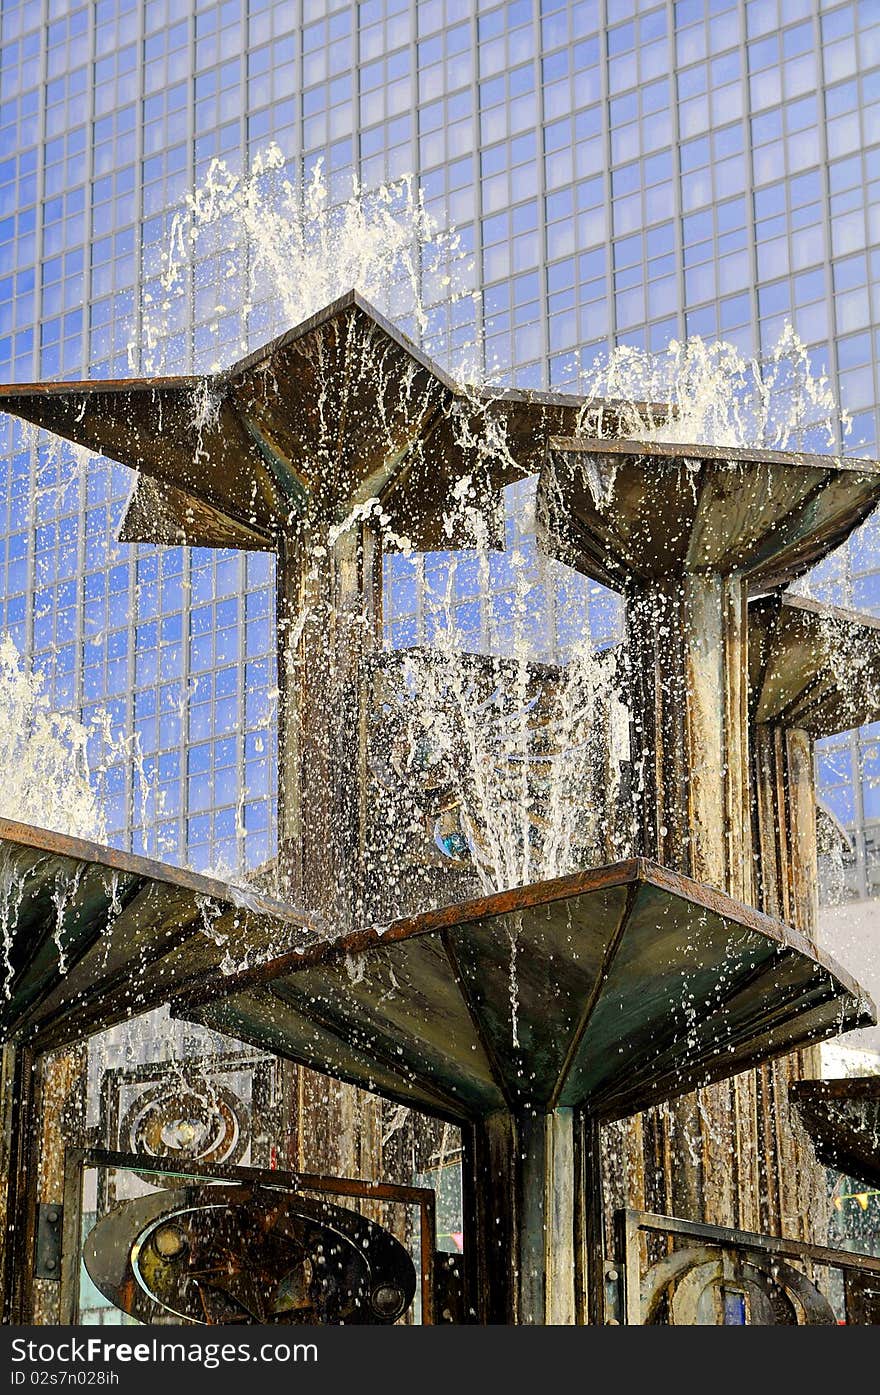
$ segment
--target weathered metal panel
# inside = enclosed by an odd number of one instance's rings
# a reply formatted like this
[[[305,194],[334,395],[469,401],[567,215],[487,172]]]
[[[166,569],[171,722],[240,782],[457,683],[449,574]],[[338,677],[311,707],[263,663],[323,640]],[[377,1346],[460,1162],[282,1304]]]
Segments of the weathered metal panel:
[[[330,511],[382,494],[390,527],[422,549],[470,544],[469,536],[451,536],[445,523],[451,485],[466,471],[487,470],[467,444],[490,433],[509,442],[509,451],[495,450],[491,466],[493,491],[541,465],[550,434],[573,431],[584,411],[581,399],[554,393],[463,390],[363,298],[352,291],[224,372],[210,376],[17,385],[0,388],[0,408],[139,471],[166,488],[163,497],[135,496],[124,531],[140,538],[146,526],[166,531],[177,523],[187,538],[247,548],[286,531],[292,511],[313,491]],[[617,417],[614,403],[595,403],[592,415],[604,417],[606,429]],[[502,546],[503,521],[499,502],[494,533]]]
[[[588,896],[549,904],[449,932],[464,989],[486,1037],[495,1070],[507,1099],[516,1105],[553,1099],[558,1085],[565,1079],[568,1051],[600,981],[609,945],[613,943],[627,900],[627,887],[617,887]]]
[[[755,450],[630,441],[553,438],[539,484],[539,517],[543,520],[542,547],[602,583],[625,588],[684,571],[743,572],[752,587],[777,585],[801,574],[850,534],[880,500],[880,472],[876,462]],[[593,459],[609,491],[607,501],[589,476]]]
[[[362,1062],[376,1061],[454,1102],[460,1117],[478,1117],[502,1100],[511,1108],[585,1107],[608,1117],[624,1115],[870,1017],[872,1008],[846,976],[793,930],[723,895],[647,863],[637,861],[442,909],[295,954],[202,989],[198,1000],[178,1008],[204,1018],[206,999],[276,980],[273,992],[293,1015],[276,1021],[275,1050],[290,1032],[289,1053],[314,1064],[338,1071],[347,1048],[342,1074],[365,1085],[377,1078]],[[520,939],[511,977],[511,929]],[[331,1042],[317,1039],[317,1026],[331,1033]],[[312,1055],[302,1055],[311,1031]]]
[[[796,727],[805,730],[816,740],[874,721],[880,714],[880,621],[876,617],[828,606],[798,596],[786,595],[754,599],[749,606],[749,667],[752,719],[757,724],[776,722],[787,728]]]
[[[326,1025],[319,1014],[305,1015],[275,993],[265,989],[240,994],[188,1011],[187,1018],[316,1071],[326,1072],[340,1080],[370,1091],[378,1091],[391,1100],[429,1112],[456,1123],[470,1116],[470,1109],[453,1090],[432,1089],[431,1084],[414,1076],[396,1061],[369,1055],[359,1040],[353,1041],[335,1031],[335,1024]]]
[[[319,922],[280,901],[92,843],[0,819],[0,839],[8,904],[8,961],[12,968],[0,1006],[0,1029],[5,1039],[24,1031],[39,1039],[41,1048],[81,1039],[86,1034],[167,1001],[172,987],[216,973],[227,954],[237,958],[316,940]]]
[[[880,1075],[826,1080],[803,1080],[790,1086],[791,1097],[804,1126],[815,1144],[818,1156],[824,1164],[874,1187],[880,1187]]]

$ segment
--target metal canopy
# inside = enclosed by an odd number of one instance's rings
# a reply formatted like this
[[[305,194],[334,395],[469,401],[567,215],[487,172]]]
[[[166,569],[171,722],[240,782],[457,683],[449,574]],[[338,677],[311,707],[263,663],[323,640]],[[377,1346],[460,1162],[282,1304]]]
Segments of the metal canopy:
[[[872,616],[816,603],[796,595],[755,598],[749,605],[749,671],[753,720],[757,722],[782,722],[785,726],[802,728],[817,739],[861,726],[880,717],[880,621]]]
[[[579,398],[553,393],[467,389],[457,384],[355,291],[351,292],[227,370],[214,375],[69,383],[50,382],[0,388],[0,408],[139,471],[152,485],[138,484],[121,531],[125,541],[183,541],[205,545],[271,548],[310,498],[331,517],[345,515],[358,502],[380,498],[392,532],[406,536],[418,550],[457,544],[444,522],[452,484],[463,474],[484,475],[493,490],[538,469],[551,434],[576,430],[586,407]],[[591,403],[592,414],[615,413],[613,404]]]
[[[278,954],[280,948],[313,943],[322,930],[316,920],[276,900],[190,872],[74,838],[0,819],[0,911],[2,915],[2,958],[0,968],[0,1040],[21,1036],[47,1046],[65,1043],[167,1002],[176,983],[207,975],[222,979],[224,967]]]
[[[818,1157],[822,1163],[871,1186],[880,1188],[880,1075],[829,1080],[806,1080],[790,1085],[790,1095],[815,1146]]]
[[[177,1014],[454,1120],[478,1119],[497,1110],[583,1106],[602,1119],[620,1117],[875,1018],[872,1003],[845,973],[792,929],[731,899],[639,858],[622,863],[436,910],[352,935],[196,988],[174,1005]]]
[[[539,515],[542,519],[544,549],[601,583],[624,590],[680,572],[745,573],[752,589],[772,587],[800,575],[843,541],[880,501],[880,466],[876,462],[807,454],[634,441],[553,438],[539,484]]]

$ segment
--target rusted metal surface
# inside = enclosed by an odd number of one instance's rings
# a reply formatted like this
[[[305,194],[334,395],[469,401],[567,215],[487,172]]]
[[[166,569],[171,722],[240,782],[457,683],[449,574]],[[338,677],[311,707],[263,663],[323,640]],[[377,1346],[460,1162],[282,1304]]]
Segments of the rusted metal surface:
[[[195,985],[176,1010],[231,1034],[458,1120],[478,1118],[500,1109],[579,1107],[605,1118],[620,1117],[874,1016],[868,1001],[846,974],[793,930],[713,890],[640,860],[633,861],[453,906],[286,955],[220,983]],[[689,1015],[689,996],[712,1010]],[[511,953],[515,956],[516,991],[511,990]],[[519,1041],[512,1039],[511,1012],[515,1010]]]
[[[638,849],[656,861],[727,891],[748,902],[752,900],[751,829],[748,814],[748,751],[745,718],[746,677],[745,595],[738,578],[684,571],[639,589],[628,597],[626,619],[625,691],[632,710],[634,737],[634,782],[643,791],[636,808]]]
[[[532,1109],[494,1112],[464,1131],[463,1171],[465,1228],[465,1272],[470,1281],[470,1305],[479,1322],[494,1323],[577,1325],[596,1320],[594,1289],[602,1267],[594,1262],[597,1239],[593,1227],[601,1201],[601,1189],[592,1190],[599,1180],[591,1163],[598,1126],[581,1111],[563,1106],[544,1112]]]
[[[377,649],[381,632],[381,540],[372,520],[352,512],[369,502],[381,503],[385,545],[403,536],[417,549],[473,545],[470,527],[449,516],[452,485],[466,474],[476,489],[496,544],[503,547],[502,486],[539,468],[552,432],[571,431],[583,420],[615,422],[616,406],[552,393],[482,391],[460,387],[354,291],[229,369],[213,376],[71,384],[38,384],[0,390],[0,407],[140,471],[122,529],[123,539],[278,550],[279,732],[279,874],[283,893],[333,917],[339,928],[351,928],[365,918],[363,858],[364,751],[358,747],[358,662]]]
[[[880,1075],[826,1080],[802,1080],[790,1086],[791,1097],[821,1161],[827,1166],[880,1189]]]
[[[541,548],[598,580],[623,589],[627,599],[627,654],[635,736],[644,792],[641,804],[642,851],[667,865],[752,899],[745,599],[749,588],[775,585],[802,572],[842,541],[880,499],[880,472],[876,464],[774,452],[705,450],[699,446],[574,439],[554,439],[537,488]]]
[[[313,522],[294,546],[281,542],[277,572],[279,791],[278,837],[281,884],[291,897],[321,912],[338,930],[364,921],[364,835],[362,811],[367,755],[359,723],[362,662],[381,647],[381,551],[374,533],[367,527],[348,528],[334,541],[329,523]],[[325,558],[324,566],[314,566],[318,549]]]
[[[124,989],[94,970],[109,949],[104,944],[68,1014],[66,980],[40,1002],[40,1010],[61,1014],[38,1040],[62,1040],[86,1020],[97,1026],[117,1019],[122,1003],[163,1000],[169,980],[229,989],[230,997],[206,1011],[189,1007],[186,1012],[241,1037],[457,1121],[496,1113],[539,1137],[548,1129],[551,1148],[526,1148],[525,1156],[558,1185],[526,1193],[545,1197],[558,1224],[545,1275],[560,1275],[585,1226],[564,1203],[559,1164],[564,1112],[588,1104],[595,1115],[614,1117],[761,1058],[866,1019],[855,985],[785,926],[666,870],[637,860],[536,887],[521,888],[341,938],[337,944],[322,942],[290,909],[261,897],[247,908],[271,939],[278,931],[272,914],[297,921],[298,947],[226,980],[215,971],[219,948],[197,922],[200,893],[218,902],[229,888],[186,873],[173,888],[175,938],[150,942],[148,922],[138,923],[140,952],[134,959],[109,955],[126,980]],[[143,860],[92,847],[76,893],[85,894],[92,865],[115,870],[123,925],[129,876],[162,870],[164,889],[172,874]],[[569,1310],[569,1294],[558,1278],[555,1285],[518,1295],[519,1312],[546,1320]],[[37,833],[23,843],[55,877],[54,859],[84,851],[84,845]],[[716,1003],[718,1011],[695,1031],[684,1006],[669,1015],[687,992]],[[510,953],[516,955],[519,1046],[511,1042]],[[517,1244],[535,1245],[547,1232],[542,1214],[517,1232]],[[179,948],[188,931],[195,946],[196,964]],[[584,1261],[576,1295],[586,1292],[590,1270]],[[73,988],[77,988],[76,944],[71,935]],[[103,884],[103,929],[112,890]]]
[[[25,1037],[42,1049],[80,1040],[87,1034],[167,1001],[174,979],[219,973],[225,955],[274,954],[279,945],[312,942],[322,933],[319,921],[275,899],[96,844],[0,819],[0,840],[10,901],[7,991],[0,1002],[0,1031],[4,1040]]]
[[[353,291],[231,368],[209,377],[75,384],[40,384],[0,390],[0,407],[140,471],[122,528],[123,539],[274,550],[278,551],[279,799],[279,876],[285,895],[331,917],[338,928],[351,929],[366,918],[363,866],[364,751],[359,741],[359,664],[381,645],[381,542],[404,537],[417,549],[473,545],[470,528],[449,517],[452,485],[467,474],[491,522],[490,535],[503,547],[502,486],[538,469],[551,433],[575,428],[585,409],[579,399],[551,393],[489,392],[461,388]],[[370,502],[382,504],[382,536],[370,516],[355,511]],[[596,403],[591,412],[614,419],[614,404]]]
[[[330,512],[381,496],[392,530],[405,535],[419,548],[456,545],[443,523],[454,479],[473,466],[461,442],[500,428],[511,446],[509,466],[498,452],[492,465],[494,490],[538,467],[551,434],[574,430],[584,410],[580,399],[555,393],[464,390],[356,292],[350,293],[222,373],[210,376],[71,383],[44,383],[0,388],[0,411],[6,411],[142,472],[167,492],[137,495],[123,531],[131,539],[154,541],[176,523],[190,542],[225,537],[224,546],[271,546],[289,527],[292,514],[312,492]],[[599,404],[593,410],[614,414],[614,404]],[[410,453],[418,443],[418,462]]]
[[[880,501],[880,466],[875,462],[836,457],[639,442],[554,438],[539,483],[539,515],[543,520],[543,547],[599,582],[627,591],[678,571],[729,573],[741,572],[752,589],[772,587],[802,574],[844,540]]]
[[[122,1201],[90,1229],[83,1247],[83,1263],[93,1284],[114,1307],[142,1322],[176,1322],[214,1326],[240,1324],[357,1325],[394,1322],[406,1314],[417,1289],[415,1268],[407,1252],[391,1234],[354,1210],[310,1198],[285,1196],[274,1187],[213,1184],[165,1189]]]
[[[871,723],[880,716],[880,618],[827,605],[791,595],[756,598],[749,604],[749,669],[752,717],[756,723],[779,722],[783,727],[803,729],[815,740]]]
[[[119,531],[119,541],[124,542],[146,541],[160,545],[229,548],[251,551],[265,551],[271,544],[266,535],[238,521],[233,524],[223,513],[204,500],[172,485],[151,478],[141,472],[136,478]]]
[[[735,1325],[833,1325],[837,1320],[826,1297],[799,1266],[817,1266],[839,1271],[844,1278],[846,1318],[851,1324],[866,1321],[859,1300],[864,1285],[876,1289],[880,1273],[880,1259],[874,1256],[732,1228],[701,1224],[669,1216],[624,1209],[615,1216],[615,1259],[622,1291],[618,1308],[626,1325],[665,1323],[672,1325],[704,1324]],[[658,1261],[644,1266],[642,1248],[650,1236],[673,1244]],[[741,1314],[725,1312],[724,1291],[744,1298]]]

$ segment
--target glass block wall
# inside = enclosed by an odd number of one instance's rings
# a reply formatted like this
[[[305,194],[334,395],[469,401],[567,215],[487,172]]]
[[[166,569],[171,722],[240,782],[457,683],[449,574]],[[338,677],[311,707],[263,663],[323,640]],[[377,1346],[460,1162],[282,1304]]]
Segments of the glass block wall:
[[[852,450],[876,450],[875,336],[880,330],[880,6],[876,0],[662,0],[518,0],[500,5],[464,0],[196,0],[188,7],[161,0],[1,0],[0,18],[0,382],[129,374],[129,345],[142,337],[142,292],[154,296],[175,209],[217,156],[238,170],[273,139],[307,178],[320,161],[334,199],[412,173],[440,224],[455,223],[483,294],[484,356],[513,385],[568,387],[577,350],[583,364],[618,342],[658,350],[685,333],[727,338],[748,354],[770,348],[789,317],[853,415]],[[0,625],[43,673],[56,707],[109,719],[91,754],[107,765],[104,786],[111,841],[197,866],[255,867],[271,852],[273,836],[272,559],[260,555],[119,546],[114,537],[131,479],[110,463],[75,470],[66,454],[31,448],[13,421],[0,424]],[[854,890],[871,891],[880,874],[880,731],[868,730],[828,744],[819,757],[824,797],[855,839]],[[183,370],[209,353],[220,363],[235,358],[242,318],[233,293],[214,294],[223,246],[201,247],[208,268],[167,322],[166,361]],[[872,524],[815,581],[826,598],[880,612],[880,549]],[[385,584],[390,643],[430,639],[426,581],[389,565]],[[474,335],[467,301],[450,308],[439,291],[429,309],[428,347],[446,353]],[[606,592],[584,586],[566,624],[589,624],[600,643],[615,636],[619,609]],[[478,602],[461,570],[462,623],[481,648],[503,629],[503,602]],[[248,332],[258,341],[277,331],[272,305],[254,306]],[[552,657],[565,657],[565,626],[553,630]],[[426,558],[425,572],[443,570],[444,558]]]

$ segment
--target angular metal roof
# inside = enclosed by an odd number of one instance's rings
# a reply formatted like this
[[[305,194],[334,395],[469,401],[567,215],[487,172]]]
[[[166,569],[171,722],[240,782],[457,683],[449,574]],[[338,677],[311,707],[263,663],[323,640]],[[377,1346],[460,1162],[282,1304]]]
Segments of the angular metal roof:
[[[428,912],[284,956],[238,975],[197,986],[176,1001],[175,1012],[241,1039],[449,1118],[464,1121],[504,1107],[587,1106],[602,1118],[620,1117],[801,1046],[874,1020],[873,1004],[843,970],[790,928],[717,892],[642,860],[630,861]]]
[[[880,1188],[880,1075],[829,1080],[805,1080],[793,1084],[788,1088],[805,1128],[812,1139],[821,1162],[872,1187]]]
[[[179,1015],[449,1118],[464,1120],[507,1106],[587,1105],[605,1118],[624,1115],[794,1048],[875,1021],[872,1002],[834,962],[791,929],[725,896],[640,859],[436,910],[330,941],[317,921],[270,897],[87,842],[0,820],[0,871],[5,919],[0,1036],[26,1038],[42,1049],[67,1043],[171,1001]]]
[[[68,1042],[167,1002],[175,985],[191,979],[222,978],[224,964],[252,963],[296,944],[313,944],[322,931],[316,918],[256,892],[75,838],[0,818],[0,1040],[20,1033],[45,1045]]]
[[[122,530],[128,541],[182,540],[207,545],[271,548],[310,495],[333,517],[346,515],[358,502],[380,498],[391,527],[421,549],[454,547],[456,538],[444,525],[453,483],[466,472],[484,478],[493,490],[538,469],[550,435],[576,430],[585,406],[581,399],[554,393],[468,389],[459,385],[354,291],[228,369],[212,375],[69,383],[49,382],[0,388],[0,408],[141,472],[155,487],[138,486]],[[593,404],[595,410],[614,411],[613,404]]]
[[[625,590],[679,570],[698,572],[744,572],[753,590],[769,589],[802,574],[841,543],[880,501],[880,466],[877,462],[799,453],[576,437],[552,439],[538,487],[538,509],[544,550],[602,583]]]
[[[801,727],[815,738],[826,737],[880,719],[880,618],[823,604],[792,595],[755,598],[749,604],[749,664],[752,713],[754,722],[780,722],[789,727]]]

